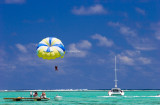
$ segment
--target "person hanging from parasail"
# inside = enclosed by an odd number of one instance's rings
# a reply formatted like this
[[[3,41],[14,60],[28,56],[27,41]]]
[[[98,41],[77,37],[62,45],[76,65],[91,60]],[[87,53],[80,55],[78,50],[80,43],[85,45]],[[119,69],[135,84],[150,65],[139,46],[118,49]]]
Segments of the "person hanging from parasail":
[[[55,71],[58,71],[58,66],[55,66]]]

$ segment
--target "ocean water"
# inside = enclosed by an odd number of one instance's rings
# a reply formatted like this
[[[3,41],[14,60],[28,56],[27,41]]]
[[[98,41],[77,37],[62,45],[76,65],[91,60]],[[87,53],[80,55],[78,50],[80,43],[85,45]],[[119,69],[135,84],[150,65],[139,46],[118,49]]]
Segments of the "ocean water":
[[[47,97],[51,99],[48,101],[6,101],[2,98],[13,97],[29,97],[30,93],[31,92],[0,92],[0,105],[160,105],[160,96],[156,96],[159,94],[160,94],[160,91],[125,91],[125,95],[123,96],[108,96],[108,91],[93,91],[89,92],[85,91],[80,91],[76,92],[46,92]],[[63,97],[61,101],[57,101],[53,98],[57,95],[61,96]],[[38,92],[39,96],[43,92]]]

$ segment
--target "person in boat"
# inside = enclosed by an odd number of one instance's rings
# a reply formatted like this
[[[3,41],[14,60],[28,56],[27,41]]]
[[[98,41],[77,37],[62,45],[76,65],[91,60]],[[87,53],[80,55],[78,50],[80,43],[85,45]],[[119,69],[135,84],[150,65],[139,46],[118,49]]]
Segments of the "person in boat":
[[[32,97],[32,90],[30,93],[30,97]]]
[[[41,98],[46,98],[46,93],[44,92],[43,91],[40,97]]]
[[[38,97],[38,93],[35,91],[33,95],[33,97]]]

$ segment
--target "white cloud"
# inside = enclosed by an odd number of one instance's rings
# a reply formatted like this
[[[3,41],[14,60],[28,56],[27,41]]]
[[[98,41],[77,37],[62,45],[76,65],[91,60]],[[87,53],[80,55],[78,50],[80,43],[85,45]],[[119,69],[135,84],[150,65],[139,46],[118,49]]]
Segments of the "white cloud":
[[[26,0],[5,0],[5,3],[8,4],[22,4],[26,2]]]
[[[68,46],[69,50],[66,52],[79,52],[81,51],[77,48],[75,43],[73,43]]]
[[[44,61],[43,59],[38,57],[36,53],[36,45],[38,44],[30,43],[26,45],[18,44],[16,44],[16,46],[19,50],[18,52],[17,50],[13,49],[16,54],[15,55],[15,59],[12,58],[12,59],[17,61],[17,62],[16,66],[18,63],[19,67],[21,65],[26,66],[30,66],[37,67],[41,65],[43,65],[47,63],[45,59]],[[23,52],[21,53],[19,53],[19,51]]]
[[[122,63],[129,65],[134,65],[134,60],[131,58],[127,56],[122,55],[118,55],[118,57]]]
[[[82,6],[79,8],[75,7],[74,9],[73,7],[72,13],[76,15],[88,15],[101,14],[106,14],[107,12],[102,5],[98,4],[93,6],[87,7]]]
[[[127,35],[136,36],[136,32],[132,30],[128,27],[125,26],[121,26],[120,28],[120,32],[125,35]]]
[[[155,50],[157,48],[149,46],[147,47],[146,45],[136,44],[131,44],[138,50],[142,50],[146,51]]]
[[[159,41],[160,39],[160,31],[156,31],[155,34],[156,37]]]
[[[151,60],[147,58],[143,57],[139,57],[138,59],[144,64],[150,64],[151,62]]]
[[[117,29],[122,35],[125,35],[125,37],[128,43],[134,47],[135,49],[139,50],[143,50],[147,51],[152,50],[158,49],[157,48],[156,44],[151,40],[153,39],[147,38],[146,38],[138,36],[137,32],[129,27],[125,26],[126,25],[121,24],[118,22],[108,22],[108,25],[113,27]]]
[[[140,51],[126,50],[124,51],[119,54],[117,55],[119,56],[117,56],[121,63],[123,63],[123,64],[132,66],[133,65],[142,65],[151,64],[151,59],[146,57],[143,57],[141,52]]]
[[[127,40],[135,49],[140,50],[148,51],[157,49],[156,45],[154,43],[151,39],[147,38],[133,37],[135,38],[127,38]]]
[[[120,23],[118,22],[108,22],[108,25],[111,26],[116,27],[120,26]]]
[[[89,41],[85,40],[82,40],[78,43],[73,43],[68,46],[68,52],[67,50],[68,54],[67,56],[70,57],[86,57],[86,56],[88,53],[88,49],[90,49],[92,45]]]
[[[1,53],[0,60],[0,70],[11,70],[16,68],[17,67],[13,64],[6,61],[6,59],[7,61],[9,57],[8,54],[3,47],[0,47],[0,55]]]
[[[146,11],[140,8],[136,7],[135,10],[139,13],[143,15],[147,14],[144,12]]]
[[[92,36],[92,39],[98,40],[98,45],[101,46],[110,47],[114,45],[114,42],[112,40],[106,39],[108,38],[99,34],[96,34]]]
[[[138,34],[133,30],[131,28],[119,23],[120,22],[108,22],[108,25],[113,27],[118,28],[119,32],[124,35],[129,36],[136,36]]]
[[[87,52],[83,50],[79,50],[76,46],[76,44],[70,44],[68,48],[69,48],[69,50],[68,55],[65,56],[72,57],[85,57],[87,54]]]
[[[81,41],[79,42],[81,43],[77,43],[77,45],[78,47],[84,49],[82,48],[86,49],[90,49],[92,46],[92,44],[87,40],[83,40]]]
[[[24,45],[20,44],[16,44],[16,46],[18,49],[20,51],[24,53],[28,52],[27,51],[26,47]]]
[[[151,27],[153,31],[154,29],[154,34],[156,38],[156,39],[160,40],[160,22],[156,22],[158,23],[151,24]]]
[[[141,52],[140,51],[136,51],[126,50],[125,53],[129,56],[133,57],[139,55],[140,55]]]

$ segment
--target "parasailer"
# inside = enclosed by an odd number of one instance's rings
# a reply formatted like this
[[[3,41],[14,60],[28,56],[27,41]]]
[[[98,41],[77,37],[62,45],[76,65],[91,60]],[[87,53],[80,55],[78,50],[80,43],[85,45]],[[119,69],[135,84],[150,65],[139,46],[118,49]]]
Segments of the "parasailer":
[[[55,71],[58,71],[58,66],[55,66]]]
[[[59,57],[63,58],[65,54],[65,49],[63,43],[58,38],[52,37],[48,37],[44,39],[40,42],[39,43],[37,47],[37,53],[38,57],[42,57],[41,58],[49,60],[59,58]],[[58,66],[55,66],[55,70],[58,71]]]

